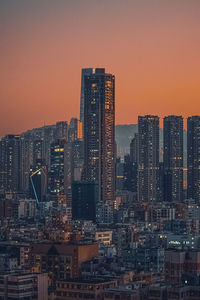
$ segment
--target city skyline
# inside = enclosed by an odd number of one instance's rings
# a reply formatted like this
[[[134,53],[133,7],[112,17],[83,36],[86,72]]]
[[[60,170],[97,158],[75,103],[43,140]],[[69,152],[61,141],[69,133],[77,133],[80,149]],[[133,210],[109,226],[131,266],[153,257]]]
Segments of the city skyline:
[[[0,120],[0,299],[53,300],[86,299],[111,300],[200,300],[200,112],[199,108],[200,88],[200,34],[200,0],[44,0],[0,0],[1,40],[0,97],[1,101]]]
[[[56,2],[49,1],[46,7],[46,1],[30,1],[29,6],[25,0],[15,3],[8,1],[1,1],[0,7],[2,24],[2,32],[1,36],[2,46],[2,66],[0,75],[2,84],[0,97],[2,103],[0,116],[1,120],[0,136],[10,133],[14,134],[46,124],[52,124],[59,120],[66,120],[72,117],[79,117],[80,88],[81,84],[81,68],[92,67],[104,67],[116,76],[116,124],[136,123],[138,115],[152,114],[162,116],[167,115],[181,115],[185,117],[199,114],[198,105],[200,90],[198,82],[200,66],[198,57],[200,48],[198,11],[200,7],[199,1],[178,1],[171,3],[164,1],[157,3],[153,1],[127,1],[123,7],[119,1],[100,2],[86,0],[80,3],[76,1],[71,2]]]

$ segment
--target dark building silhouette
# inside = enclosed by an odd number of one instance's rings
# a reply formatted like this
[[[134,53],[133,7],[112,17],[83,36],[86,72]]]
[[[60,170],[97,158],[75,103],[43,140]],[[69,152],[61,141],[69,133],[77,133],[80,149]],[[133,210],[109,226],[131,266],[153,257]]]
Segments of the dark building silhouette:
[[[133,192],[137,193],[137,163],[131,161],[130,155],[128,153],[124,158],[124,184],[123,189]]]
[[[183,118],[180,116],[168,116],[164,118],[164,158],[165,188],[164,197],[165,201],[169,201],[180,202],[183,200]]]
[[[40,160],[44,159],[44,141],[41,139],[37,140],[34,140],[33,143],[33,165],[36,165],[38,160]]]
[[[21,167],[20,160],[20,136],[14,135],[7,135],[1,140],[0,145],[0,189],[7,191],[9,191],[16,192],[20,190],[20,180],[21,176],[20,167]]]
[[[74,141],[73,140],[71,148],[72,150],[71,156],[72,166],[72,182],[75,181],[80,181],[81,179],[82,172],[83,166],[84,154],[83,144],[83,140],[78,139]]]
[[[50,166],[50,193],[54,195],[65,193],[65,149],[66,141],[61,139],[51,144]]]
[[[20,184],[20,190],[24,192],[28,192],[29,190],[29,183],[30,177],[29,179],[30,166],[32,162],[33,164],[33,152],[32,150],[33,146],[33,142],[30,136],[21,136],[20,141],[20,161],[21,168],[20,166],[21,171]]]
[[[18,216],[18,201],[13,199],[1,199],[0,202],[0,218],[17,218]]]
[[[138,134],[135,134],[135,135],[130,144],[130,160],[134,163],[138,163]]]
[[[98,184],[94,182],[81,181],[77,181],[72,183],[72,218],[74,219],[89,220],[96,221],[97,208],[98,200]]]
[[[56,139],[65,139],[67,142],[68,138],[68,125],[67,121],[59,121],[61,122],[57,122],[56,125],[55,136],[56,134]]]
[[[80,121],[81,121],[83,125],[84,123],[84,101],[85,103],[84,99],[85,95],[84,94],[84,77],[87,75],[92,75],[93,71],[93,69],[91,68],[83,68],[81,72],[81,90],[80,107]]]
[[[72,118],[70,121],[69,127],[68,130],[68,141],[70,142],[74,141],[78,139],[82,139],[82,123],[76,118]]]
[[[66,148],[66,157],[65,162],[66,170],[65,174],[66,178],[66,193],[71,196],[71,185],[73,181],[80,181],[81,179],[83,166],[83,162],[84,158],[83,151],[82,126],[82,123],[77,119],[76,118],[72,118],[69,125],[68,130],[68,141],[65,148]]]
[[[198,203],[200,203],[200,116],[192,116],[187,119],[187,167],[188,171],[187,176],[187,194],[188,198],[192,198]]]
[[[37,164],[36,165],[31,167],[30,170],[30,174],[29,191],[29,195],[32,199],[36,199],[37,203],[44,201],[47,193],[47,179],[48,181],[47,172],[47,167],[43,162],[42,160],[38,160]]]
[[[42,135],[44,138],[44,144],[45,142],[44,149],[44,155],[45,163],[47,164],[48,168],[48,170],[50,170],[51,152],[51,145],[55,140],[55,135],[56,137],[55,130],[55,126],[44,126],[42,131]]]
[[[71,141],[66,144],[66,157],[65,162],[66,170],[65,174],[66,178],[66,191],[67,193],[71,193],[71,186],[73,181],[80,181],[82,178],[83,164],[84,160],[83,149],[83,140],[81,139],[77,139]]]
[[[154,202],[159,200],[159,120],[158,116],[147,115],[145,116],[138,116],[138,147],[139,151],[138,160],[138,200],[142,202]]]
[[[99,185],[99,198],[102,203],[106,203],[113,208],[115,196],[115,139],[114,135],[115,131],[115,79],[113,75],[105,73],[105,69],[92,69],[92,74],[84,75],[83,81],[84,91],[84,122],[83,126],[84,130],[84,179],[88,181],[96,181]]]
[[[117,157],[116,162],[116,190],[123,190],[124,186],[124,163],[122,162],[121,161],[120,157]]]
[[[159,193],[160,201],[163,201],[164,200],[165,184],[166,184],[165,179],[164,167],[164,163],[162,162],[160,162],[159,165]]]

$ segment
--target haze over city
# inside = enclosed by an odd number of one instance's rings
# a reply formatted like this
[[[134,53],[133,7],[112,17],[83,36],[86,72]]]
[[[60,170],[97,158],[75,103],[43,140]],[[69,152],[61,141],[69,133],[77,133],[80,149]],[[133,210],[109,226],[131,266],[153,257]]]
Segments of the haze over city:
[[[161,116],[172,114],[187,116],[200,114],[198,102],[200,95],[200,65],[199,54],[200,50],[199,19],[200,4],[198,0],[184,1],[131,1],[106,0],[99,1],[79,0],[67,1],[48,1],[40,0],[20,1],[2,0],[0,4],[1,31],[1,68],[0,72],[1,86],[0,96],[1,102],[0,117],[1,121],[0,136],[10,133],[19,133],[28,129],[54,123],[59,120],[67,120],[73,117],[79,117],[80,97],[81,67],[105,67],[107,71],[116,75],[116,124],[131,123],[137,123],[137,115],[153,114]]]

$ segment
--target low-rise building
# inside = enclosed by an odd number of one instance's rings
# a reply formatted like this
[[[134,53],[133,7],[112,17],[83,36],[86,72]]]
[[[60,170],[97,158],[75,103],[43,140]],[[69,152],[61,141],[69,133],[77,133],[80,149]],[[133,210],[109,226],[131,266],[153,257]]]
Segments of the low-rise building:
[[[104,296],[104,291],[112,287],[116,287],[117,285],[117,280],[111,279],[107,279],[91,278],[87,280],[81,279],[72,280],[58,281],[56,283],[56,300],[66,300],[71,299],[69,300],[84,299],[82,300],[89,299],[96,299],[101,300],[105,299]]]
[[[58,280],[64,280],[72,278],[78,278],[81,274],[81,264],[85,261],[89,260],[98,255],[98,244],[90,241],[75,241],[77,242],[61,243],[42,243],[34,244],[31,251],[32,255],[32,266],[34,271],[39,272],[43,272],[48,273],[50,286],[54,286],[57,279]]]
[[[106,245],[111,245],[112,243],[112,230],[106,230],[104,231],[97,231],[95,235],[95,240],[100,243]]]
[[[191,251],[167,250],[165,253],[165,278],[166,280],[176,284],[197,285],[198,287],[200,280],[200,251],[194,251],[196,250]]]
[[[104,300],[137,300],[141,300],[139,290],[133,290],[128,287],[120,287],[118,288],[113,288],[106,291],[105,290],[104,296]]]
[[[167,285],[163,283],[156,283],[151,285],[150,286],[148,292],[148,300],[167,300],[168,291],[169,285]]]
[[[47,274],[21,273],[11,273],[5,274],[1,275],[0,276],[0,299],[2,300],[6,299],[15,300],[19,299],[34,300],[47,300],[48,298],[48,278]]]

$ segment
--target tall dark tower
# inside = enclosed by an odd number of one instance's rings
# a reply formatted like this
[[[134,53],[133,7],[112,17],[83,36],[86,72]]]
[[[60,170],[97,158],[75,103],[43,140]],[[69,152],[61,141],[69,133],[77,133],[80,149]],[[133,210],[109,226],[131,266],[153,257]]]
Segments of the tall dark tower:
[[[138,200],[142,202],[150,202],[152,203],[159,200],[159,120],[158,116],[147,115],[145,116],[138,116],[138,147],[139,151],[138,158]]]
[[[39,204],[39,202],[44,201],[47,193],[47,168],[43,161],[42,160],[38,160],[36,164],[30,168],[30,172],[29,189],[29,195],[32,199],[36,199],[37,204]]]
[[[14,135],[6,135],[0,142],[0,189],[7,191],[16,192],[20,191],[21,166],[20,157],[20,136]]]
[[[67,121],[59,121],[61,122],[57,122],[56,125],[55,136],[56,134],[56,139],[65,139],[67,142],[68,138],[68,125]]]
[[[81,121],[83,125],[84,123],[84,79],[85,75],[91,75],[93,71],[93,69],[91,68],[83,68],[81,74],[81,91],[80,106],[80,121]]]
[[[99,199],[101,203],[106,204],[113,208],[115,193],[115,117],[115,79],[113,75],[105,73],[105,69],[92,69],[92,74],[85,74],[82,79],[84,90],[84,122],[83,126],[84,132],[84,179],[88,181],[93,181],[99,183]]]
[[[138,163],[138,134],[135,134],[135,135],[130,144],[130,160],[134,163]]]
[[[188,170],[187,177],[187,192],[188,198],[193,198],[198,203],[200,203],[200,116],[192,116],[187,119],[187,166]]]
[[[171,115],[173,116],[168,116],[164,118],[164,166],[165,186],[164,197],[165,201],[169,201],[180,202],[183,200],[183,120],[182,116],[175,116]]]
[[[64,194],[65,192],[65,179],[66,181],[65,174],[65,152],[66,140],[64,139],[60,139],[51,144],[51,152],[50,175],[49,173],[50,180],[49,189],[51,194],[54,195]]]

